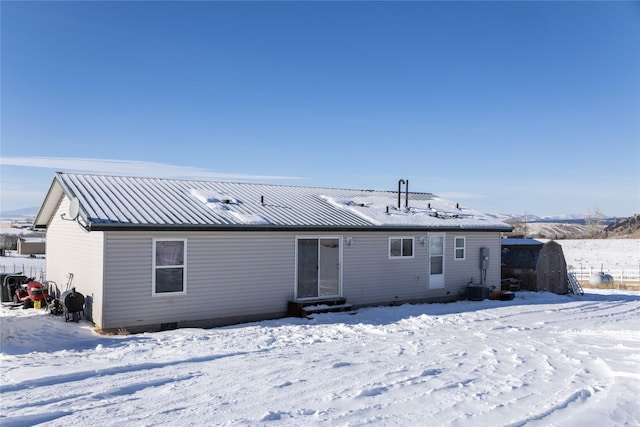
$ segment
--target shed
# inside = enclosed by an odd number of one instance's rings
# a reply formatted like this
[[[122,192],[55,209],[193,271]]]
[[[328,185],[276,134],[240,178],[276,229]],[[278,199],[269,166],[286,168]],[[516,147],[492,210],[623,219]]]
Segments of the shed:
[[[559,294],[569,293],[566,263],[561,245],[552,240],[545,242],[533,239],[501,239],[501,251],[502,277],[506,279],[512,278],[519,280],[521,290],[538,291],[547,291]]]
[[[494,218],[429,193],[403,191],[399,180],[398,191],[368,190],[79,174],[56,173],[33,225],[46,229],[47,247],[46,278],[62,286],[73,276],[73,286],[87,298],[86,312],[96,326],[105,330],[124,328],[132,331],[194,326],[215,326],[287,316],[290,302],[319,306],[328,302],[342,306],[360,306],[455,300],[464,292],[470,278],[490,284],[500,284],[500,233],[510,231],[512,227]],[[495,256],[482,271],[479,266],[480,250]]]
[[[37,237],[20,237],[17,242],[17,253],[21,255],[40,255],[45,254],[45,238]]]

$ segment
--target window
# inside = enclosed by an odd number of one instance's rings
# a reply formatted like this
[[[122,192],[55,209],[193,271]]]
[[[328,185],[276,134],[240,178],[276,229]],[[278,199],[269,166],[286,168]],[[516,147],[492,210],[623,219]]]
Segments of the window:
[[[413,252],[414,238],[389,238],[389,258],[404,257],[413,257]]]
[[[154,240],[153,249],[153,295],[166,294],[186,293],[186,282],[185,278],[186,270],[186,240]]]
[[[465,237],[455,237],[454,246],[455,256],[454,254],[454,259],[459,260],[464,260],[465,258],[465,249],[466,241]]]

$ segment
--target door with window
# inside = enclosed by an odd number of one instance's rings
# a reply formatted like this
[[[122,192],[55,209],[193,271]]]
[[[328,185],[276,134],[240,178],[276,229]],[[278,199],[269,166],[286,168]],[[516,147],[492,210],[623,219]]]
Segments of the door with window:
[[[298,299],[338,296],[340,295],[340,238],[298,238],[297,241],[296,297]]]
[[[432,235],[429,235],[429,289],[440,289],[444,288],[444,269],[445,271],[444,254],[445,236],[442,234],[436,234]]]

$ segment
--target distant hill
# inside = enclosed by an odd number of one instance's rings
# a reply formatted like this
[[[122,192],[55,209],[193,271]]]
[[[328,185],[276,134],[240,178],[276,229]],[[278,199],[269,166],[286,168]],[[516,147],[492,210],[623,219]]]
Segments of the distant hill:
[[[526,217],[521,214],[486,214],[497,219],[510,223],[515,222],[538,223],[551,223],[574,224],[579,224],[586,225],[588,222],[586,215],[572,214],[549,216],[539,216],[532,214],[527,214]],[[621,218],[615,217],[603,217],[599,219],[601,224],[606,225],[612,224]]]
[[[584,218],[580,219],[576,218],[555,221],[550,218],[545,218],[542,220],[537,216],[533,221],[528,215],[526,221],[521,217],[508,218],[504,221],[514,226],[514,231],[508,236],[513,237],[524,237],[547,239],[569,239],[598,238],[640,238],[640,215],[637,214],[628,218]]]
[[[580,224],[564,222],[520,222],[506,221],[514,226],[514,231],[508,236],[513,237],[522,237],[546,239],[570,239],[593,238],[592,228],[584,224]],[[603,230],[604,226],[601,226],[597,231],[597,235]]]
[[[620,219],[613,223],[609,225],[605,228],[605,232],[608,237],[617,237],[636,238],[640,238],[640,214],[636,214],[631,217]]]

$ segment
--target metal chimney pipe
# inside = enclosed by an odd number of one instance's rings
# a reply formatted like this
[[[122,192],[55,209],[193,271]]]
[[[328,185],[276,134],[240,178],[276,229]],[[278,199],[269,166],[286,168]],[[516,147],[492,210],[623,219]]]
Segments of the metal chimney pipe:
[[[399,211],[401,208],[401,185],[406,183],[404,179],[400,179],[398,182],[398,201],[397,206]]]
[[[405,207],[409,208],[408,207],[408,203],[409,193],[408,191],[409,181],[407,178],[405,188]]]

